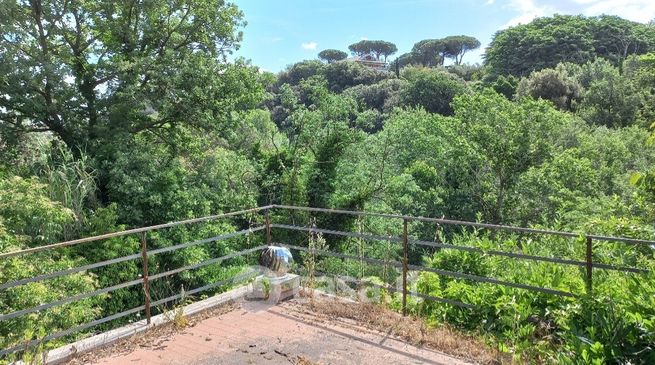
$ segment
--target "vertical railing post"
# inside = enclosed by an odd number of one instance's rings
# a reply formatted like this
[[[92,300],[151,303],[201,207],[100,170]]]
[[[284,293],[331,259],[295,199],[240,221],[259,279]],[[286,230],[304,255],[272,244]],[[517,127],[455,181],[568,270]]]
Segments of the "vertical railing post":
[[[364,242],[362,238],[363,231],[362,230],[362,216],[358,214],[357,218],[358,232],[359,236],[358,243],[358,252],[360,269],[359,272],[359,280],[362,280],[364,277],[365,268],[364,265]]]
[[[266,233],[266,244],[270,246],[272,242],[271,229],[271,223],[269,214],[269,210],[267,209],[265,213],[265,217]]]
[[[407,219],[403,219],[403,275],[402,282],[403,280],[402,287],[403,285],[402,292],[402,308],[403,316],[407,316],[407,285],[408,263],[408,223]]]
[[[145,301],[145,313],[147,321],[147,325],[151,323],[151,307],[150,303],[151,301],[149,281],[148,264],[148,258],[146,238],[146,232],[142,232],[140,235],[141,247],[142,261],[142,265],[143,275],[142,273],[144,295]]]
[[[591,295],[592,289],[592,277],[593,265],[592,238],[588,236],[586,238],[586,276],[585,281],[587,293]]]

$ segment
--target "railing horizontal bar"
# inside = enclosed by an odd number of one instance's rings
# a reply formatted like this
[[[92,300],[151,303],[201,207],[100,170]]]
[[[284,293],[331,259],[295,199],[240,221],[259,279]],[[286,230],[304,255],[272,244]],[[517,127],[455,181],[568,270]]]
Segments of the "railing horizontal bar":
[[[308,252],[314,252],[323,255],[341,258],[353,260],[359,260],[370,263],[380,265],[390,265],[396,267],[402,267],[402,263],[397,261],[389,260],[387,261],[378,259],[374,259],[343,254],[337,253],[331,251],[314,249],[313,250],[306,247],[291,245],[285,245],[285,247],[292,249]]]
[[[183,295],[182,293],[167,297],[168,298],[161,299],[151,303],[151,306],[161,305],[169,302],[175,300],[182,298],[182,296],[191,295],[214,288],[220,286],[250,278],[254,275],[258,274],[259,272],[255,270],[251,270],[250,272],[243,273],[231,278],[218,282],[213,283],[197,288],[187,291]]]
[[[474,309],[475,306],[465,303],[458,301],[445,298],[427,295],[412,291],[407,291],[407,294],[419,297],[425,299],[447,304],[469,309]],[[402,293],[402,290],[397,288],[391,287],[385,287],[380,285],[374,284],[370,285],[380,288],[386,289],[393,292]]]
[[[275,224],[271,224],[271,228],[278,228],[310,232],[321,233],[344,236],[356,238],[360,238],[368,240],[375,240],[397,242],[402,242],[402,238],[394,236],[386,236],[366,234],[355,233],[351,232],[347,232],[310,227],[306,227],[293,225]]]
[[[4,253],[0,253],[0,259],[62,247],[143,232],[186,224],[201,222],[250,213],[258,212],[275,208],[281,209],[307,211],[354,215],[361,216],[373,216],[391,218],[406,219],[412,221],[424,221],[445,224],[459,225],[493,229],[498,229],[518,232],[544,234],[561,236],[573,238],[582,236],[583,234],[559,231],[527,228],[456,220],[439,218],[417,217],[402,215],[332,209],[304,207],[291,206],[285,205],[270,205],[266,206],[221,214],[162,224],[110,233],[101,235],[68,241],[16,251]],[[635,244],[642,244],[655,245],[655,240],[650,240],[594,235],[586,235],[594,240]]]
[[[476,307],[473,305],[469,304],[449,299],[445,298],[428,295],[412,291],[411,291],[406,292],[410,295],[422,298],[428,300],[435,301],[464,308],[470,309],[474,309]]]
[[[337,209],[327,208],[321,208],[301,206],[295,206],[275,204],[270,208],[274,209],[293,210],[311,212],[315,212],[337,214],[357,215],[372,216],[386,218],[393,218],[404,219],[405,216],[401,215],[385,213],[354,211]]]
[[[195,223],[272,209],[272,208],[292,210],[308,211],[365,216],[374,216],[390,218],[406,219],[412,221],[421,221],[434,222],[443,224],[462,225],[482,228],[499,229],[518,232],[544,234],[561,236],[574,238],[583,235],[578,233],[548,230],[527,228],[456,220],[438,218],[416,217],[404,215],[378,213],[368,212],[318,208],[302,207],[283,205],[269,205],[261,207],[180,221],[110,233],[96,236],[62,242],[50,245],[35,247],[18,251],[4,253],[0,253],[0,259],[62,247],[99,240],[159,229],[172,227],[179,225]],[[635,244],[642,244],[655,245],[655,240],[635,239],[631,238],[594,235],[586,235],[594,240]]]
[[[655,245],[655,240],[650,240],[594,235],[587,235],[580,233],[538,229],[491,224],[438,218],[418,217],[403,215],[344,210],[334,209],[318,208],[281,205],[273,205],[272,209],[281,209],[305,211],[362,216],[373,216],[386,218],[405,219],[412,221],[422,221],[453,225],[459,225],[491,229],[497,229],[518,232],[553,235],[574,238],[582,236],[590,237],[595,240],[603,241],[618,242],[633,244],[642,244]]]
[[[19,316],[35,312],[68,303],[84,299],[89,297],[132,286],[142,283],[142,279],[138,279],[132,281],[97,290],[92,292],[84,293],[27,309],[14,312],[2,315],[0,315],[0,321],[7,320]],[[172,275],[187,270],[205,266],[259,250],[267,246],[260,246],[245,250],[214,259],[207,260],[203,262],[172,270],[162,273],[150,276],[150,280],[154,280],[162,277]]]
[[[220,257],[212,259],[206,260],[202,262],[186,266],[149,276],[149,280],[153,280],[172,275],[185,271],[191,270],[206,266],[224,261],[233,258],[264,249],[268,246],[262,245],[252,248],[233,253]]]
[[[409,265],[410,270],[425,271],[435,273],[441,275],[481,282],[494,284],[522,289],[560,296],[571,297],[577,297],[577,295],[567,292],[551,289],[517,283],[509,282],[497,279],[462,273],[420,266],[414,265]]]
[[[32,340],[27,343],[22,344],[9,349],[0,351],[0,357],[26,348],[27,347],[32,347],[40,343],[64,336],[116,319],[138,312],[146,308],[144,306],[140,306],[135,308],[106,317],[69,329],[53,334],[47,336],[42,339],[36,340]],[[219,282],[209,284],[186,292],[186,295],[190,295],[216,287],[250,278],[252,275],[258,272],[254,270],[253,270]],[[152,306],[159,305],[181,298],[183,294],[179,294],[151,303]]]
[[[428,241],[416,240],[409,240],[410,243],[431,247],[476,252],[490,255],[501,256],[530,260],[548,262],[585,267],[587,262],[564,259],[546,257],[493,250],[484,250],[476,247],[462,246]],[[384,236],[364,234],[323,229],[317,228],[278,224],[272,224],[272,228],[279,228],[336,235],[358,238],[369,240],[382,240],[394,242],[402,242],[402,238],[394,236]],[[646,273],[650,271],[643,269],[602,264],[597,263],[593,266],[602,269],[638,273]]]
[[[460,250],[481,253],[489,255],[500,256],[530,260],[548,262],[575,266],[584,267],[586,266],[586,262],[573,260],[548,257],[531,255],[493,250],[484,250],[476,247],[464,246],[460,246],[449,244],[417,240],[411,240],[408,242],[424,246],[440,248]],[[637,268],[611,265],[607,264],[595,263],[592,266],[602,269],[626,272],[639,273],[648,273],[649,270]]]
[[[0,254],[0,259],[20,255],[38,252],[51,249],[69,246],[105,239],[133,234],[138,233],[172,227],[180,225],[202,222],[240,215],[257,212],[270,209],[274,206],[269,205],[267,206],[254,208],[221,214],[173,222],[157,225],[126,230],[73,240],[43,246],[35,247],[18,251],[9,252]]]
[[[251,228],[229,233],[190,242],[176,245],[153,250],[148,251],[148,255],[154,255],[166,252],[174,251],[180,249],[187,248],[193,246],[226,239],[242,235],[256,232],[262,230],[266,228],[265,226],[258,226],[260,227]]]
[[[62,331],[48,335],[41,339],[33,340],[11,348],[0,351],[0,356],[2,356],[18,351],[31,347],[33,347],[43,342],[48,341],[72,334],[73,333],[107,322],[132,314],[137,313],[145,309],[145,306],[140,306],[118,313],[96,320]]]
[[[0,321],[3,321],[23,315],[36,312],[72,302],[73,302],[97,295],[107,293],[116,290],[140,284],[142,283],[142,279],[135,280],[96,290],[92,292],[84,293],[76,295],[56,301],[30,308],[2,315],[0,315]]]
[[[65,275],[97,268],[134,259],[140,258],[142,254],[134,254],[110,260],[68,269],[24,279],[8,282],[0,285],[0,290],[6,289],[26,284],[31,282],[35,282],[49,279]],[[226,239],[245,234],[256,232],[265,229],[265,226],[264,226],[243,230],[187,243],[155,250],[149,252],[150,255],[176,250],[205,243]]]
[[[620,271],[636,273],[648,273],[651,271],[650,270],[638,268],[618,266],[600,263],[592,263],[592,267],[597,268],[609,270]]]
[[[437,242],[418,240],[414,240],[410,239],[408,242],[413,244],[430,247],[436,248],[451,249],[469,252],[483,253],[484,251],[480,248],[468,246],[462,246],[456,245]]]
[[[438,297],[434,296],[430,296],[412,291],[408,291],[407,293],[421,298],[435,301],[443,303],[461,307],[471,309],[475,308],[475,306],[461,302],[445,298]],[[390,286],[381,285],[366,281],[345,276],[337,275],[343,281],[355,283],[359,285],[367,285],[381,289],[386,290],[393,292],[402,293],[402,289],[400,289]],[[316,272],[325,275],[335,275],[323,272]]]
[[[32,277],[4,283],[0,286],[0,290],[2,290],[30,283],[49,279],[66,275],[97,268],[134,259],[140,258],[141,254],[135,254],[131,255],[125,256],[119,258],[103,261],[91,264],[72,268]]]
[[[534,291],[550,294],[569,297],[577,297],[574,294],[567,292],[557,290],[522,284],[504,281],[497,279],[462,273],[454,272],[414,265],[409,265],[408,267],[413,270],[420,271],[427,271],[446,276],[488,283]],[[350,255],[338,254],[330,251],[320,250],[312,250],[308,248],[292,245],[287,245],[286,247],[299,250],[311,252],[312,251],[325,255],[355,260],[363,260],[359,257]],[[364,261],[382,265],[387,264],[398,267],[402,267],[402,263],[395,261],[387,261],[367,258],[363,258]]]

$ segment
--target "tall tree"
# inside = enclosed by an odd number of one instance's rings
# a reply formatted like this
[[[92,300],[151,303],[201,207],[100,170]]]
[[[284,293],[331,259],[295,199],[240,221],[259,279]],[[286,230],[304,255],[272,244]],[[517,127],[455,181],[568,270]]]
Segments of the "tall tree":
[[[446,48],[442,39],[425,39],[414,44],[411,52],[413,61],[427,67],[430,67],[443,65],[446,54]]]
[[[594,45],[596,53],[600,56],[609,60],[616,66],[621,66],[622,61],[632,54],[642,54],[654,49],[655,45],[655,29],[650,29],[642,24],[632,22],[617,16],[612,16],[604,15],[591,20],[591,29],[594,39]]]
[[[557,126],[562,125],[571,119],[565,114],[558,112],[545,103],[526,100],[515,103],[487,88],[481,92],[473,94],[464,93],[454,99],[452,106],[455,111],[455,117],[460,121],[459,132],[466,142],[466,146],[472,148],[472,154],[477,156],[471,166],[478,184],[477,193],[481,209],[490,220],[497,223],[507,221],[506,213],[511,207],[510,201],[517,198],[514,195],[515,187],[521,174],[533,166],[538,166],[550,157],[553,147],[551,139]]]
[[[393,43],[386,41],[379,40],[377,41],[373,41],[372,50],[373,54],[375,54],[378,60],[383,56],[386,63],[387,57],[397,52],[397,46]]]
[[[453,60],[456,65],[460,65],[464,56],[466,52],[476,49],[480,47],[480,41],[473,37],[469,36],[461,35],[451,36],[442,39],[441,41],[443,42],[446,56],[453,59]]]
[[[369,40],[362,40],[360,41],[352,44],[348,46],[348,48],[354,55],[361,56],[367,55],[371,53],[372,51],[372,42]]]
[[[233,5],[220,0],[185,0],[172,2],[159,0],[145,2],[83,1],[1,0],[0,5],[0,63],[4,77],[0,86],[0,122],[5,127],[1,130],[17,133],[50,131],[74,150],[84,149],[92,151],[105,137],[148,130],[163,134],[181,123],[206,128],[215,127],[217,119],[230,117],[230,111],[255,102],[253,95],[257,84],[243,81],[257,76],[241,67],[228,66],[223,61],[238,45],[241,39],[242,13]],[[232,102],[222,102],[230,97]]]
[[[411,52],[409,52],[403,54],[399,56],[394,60],[394,64],[396,64],[401,68],[412,64],[416,62],[415,58],[415,54]]]
[[[636,87],[643,95],[644,100],[639,111],[639,119],[641,123],[648,125],[655,122],[655,53],[648,53],[650,54],[629,57],[624,63],[623,69],[625,77],[629,77]]]
[[[584,90],[578,110],[578,114],[584,118],[588,123],[610,127],[625,127],[634,123],[642,101],[642,94],[638,92],[633,82],[619,72],[618,68],[613,66],[609,61],[602,59],[585,64],[581,69],[578,79]]]
[[[319,51],[318,57],[328,63],[330,63],[341,60],[342,60],[348,57],[347,56],[346,52],[334,49],[327,49],[320,52]]]
[[[485,64],[489,66],[491,73],[498,75],[509,74],[516,76],[526,76],[533,71],[554,67],[561,62],[584,63],[594,58],[594,46],[588,23],[585,17],[557,15],[551,18],[539,18],[527,24],[509,28],[496,33],[485,55]]]
[[[655,29],[645,24],[633,22],[616,17],[606,16],[588,18],[583,16],[556,15],[552,17],[539,18],[527,24],[509,28],[496,33],[485,55],[485,63],[494,75],[509,74],[516,76],[525,76],[532,72],[547,68],[554,68],[559,62],[571,62],[581,64],[591,61],[598,56],[608,59],[618,66],[629,54],[643,54],[655,49]]]
[[[397,46],[391,42],[380,40],[362,40],[349,46],[349,50],[354,54],[359,56],[370,55],[374,55],[379,61],[383,56],[386,63],[387,57],[397,52]]]

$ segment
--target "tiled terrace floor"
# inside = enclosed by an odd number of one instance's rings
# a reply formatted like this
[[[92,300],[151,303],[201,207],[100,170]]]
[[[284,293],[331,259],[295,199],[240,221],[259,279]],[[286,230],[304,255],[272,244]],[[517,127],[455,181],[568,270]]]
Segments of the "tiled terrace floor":
[[[103,358],[92,360],[96,364],[114,365],[137,364],[195,364],[199,365],[218,364],[395,364],[467,364],[462,361],[429,349],[415,347],[384,333],[370,330],[348,320],[329,320],[313,313],[298,298],[273,306],[260,302],[243,302],[235,310],[202,320],[193,326],[172,334],[152,339],[147,346],[142,346],[134,350],[115,351]]]

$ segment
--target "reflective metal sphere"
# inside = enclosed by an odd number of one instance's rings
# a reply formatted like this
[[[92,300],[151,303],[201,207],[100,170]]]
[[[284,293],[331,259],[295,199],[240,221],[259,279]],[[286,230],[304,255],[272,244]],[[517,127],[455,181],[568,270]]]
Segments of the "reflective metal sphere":
[[[270,272],[279,276],[286,274],[289,270],[293,262],[293,258],[288,248],[279,246],[269,246],[263,250],[259,261],[260,265],[270,270]]]

